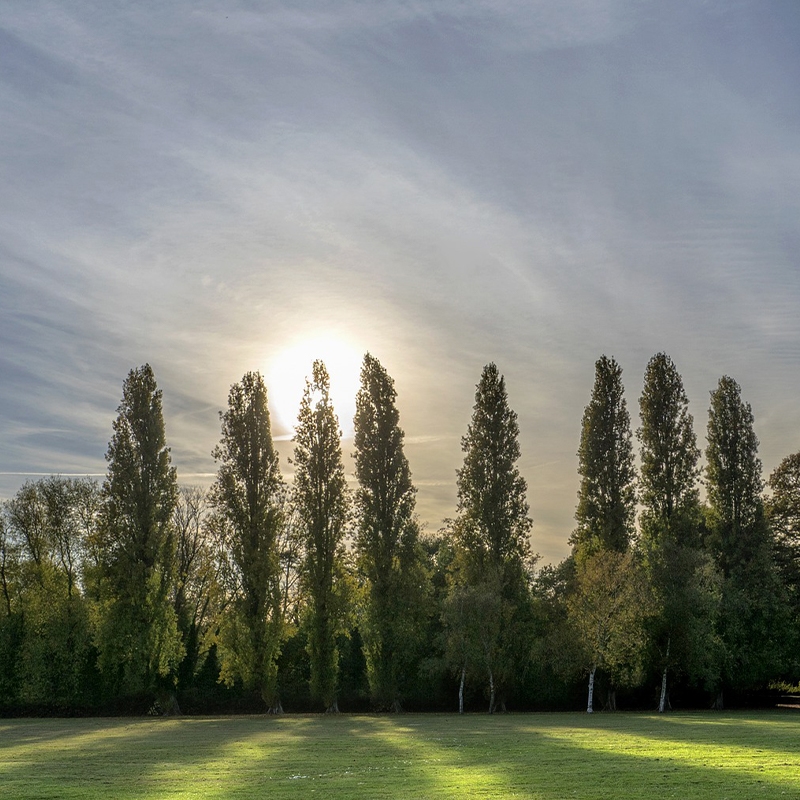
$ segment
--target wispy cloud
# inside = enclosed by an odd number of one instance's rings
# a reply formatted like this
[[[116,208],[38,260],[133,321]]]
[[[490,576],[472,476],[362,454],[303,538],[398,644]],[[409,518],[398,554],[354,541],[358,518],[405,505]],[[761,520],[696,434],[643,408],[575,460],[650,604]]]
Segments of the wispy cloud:
[[[701,2],[676,5],[631,0],[370,2],[310,0],[266,5],[210,2],[131,5],[98,12],[96,3],[11,3],[0,7],[0,280],[0,495],[15,491],[13,472],[100,471],[125,374],[147,360],[162,387],[168,437],[181,474],[207,480],[229,387],[249,369],[259,369],[304,331],[328,330],[377,355],[393,375],[422,517],[434,528],[455,509],[455,472],[482,365],[494,360],[506,377],[511,405],[519,413],[523,458],[540,550],[551,558],[564,551],[573,522],[579,419],[590,392],[595,358],[607,351],[622,362],[633,416],[646,360],[657,350],[669,351],[684,375],[701,439],[708,391],[723,371],[736,376],[754,407],[765,466],[774,467],[800,428],[798,366],[800,115],[799,17],[781,4]],[[275,431],[284,464],[291,446],[283,429]]]

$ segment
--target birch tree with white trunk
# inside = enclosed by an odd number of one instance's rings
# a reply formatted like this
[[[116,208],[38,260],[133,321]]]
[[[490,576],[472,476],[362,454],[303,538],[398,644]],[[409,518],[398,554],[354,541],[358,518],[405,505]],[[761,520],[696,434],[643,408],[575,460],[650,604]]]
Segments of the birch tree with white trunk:
[[[641,677],[645,640],[644,623],[649,611],[641,566],[632,552],[599,551],[589,554],[579,554],[576,558],[576,576],[574,588],[567,600],[568,618],[582,645],[584,664],[589,676],[587,706],[587,712],[592,714],[597,670],[605,671],[614,683],[620,685],[634,683]]]

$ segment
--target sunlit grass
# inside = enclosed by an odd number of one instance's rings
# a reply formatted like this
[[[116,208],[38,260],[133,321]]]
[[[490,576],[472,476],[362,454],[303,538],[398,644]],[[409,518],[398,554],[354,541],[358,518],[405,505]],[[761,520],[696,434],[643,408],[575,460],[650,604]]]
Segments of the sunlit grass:
[[[0,795],[4,798],[309,798],[450,798],[466,794],[480,798],[775,798],[800,797],[800,713],[775,711],[758,713],[641,715],[520,714],[489,717],[484,715],[316,716],[160,719],[0,720]]]

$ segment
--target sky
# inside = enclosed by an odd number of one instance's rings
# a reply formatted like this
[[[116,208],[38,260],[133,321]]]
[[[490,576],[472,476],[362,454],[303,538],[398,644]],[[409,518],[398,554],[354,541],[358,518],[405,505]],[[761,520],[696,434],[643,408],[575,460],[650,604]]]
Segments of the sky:
[[[162,391],[168,443],[182,483],[208,485],[216,469],[212,456],[230,386],[251,369],[264,372],[271,397],[285,394],[290,367],[303,376],[328,347],[332,381],[369,350],[394,377],[420,519],[431,533],[456,512],[456,472],[481,370],[492,360],[505,376],[510,405],[519,416],[522,471],[534,524],[531,545],[547,564],[567,555],[579,483],[576,452],[597,358],[606,353],[620,362],[634,431],[645,366],[655,352],[669,353],[683,377],[700,445],[704,446],[709,394],[723,374],[736,378],[753,410],[765,476],[800,445],[800,8],[796,0],[558,0],[359,0],[114,2],[5,0],[0,15],[0,499],[41,474],[101,474],[127,371],[150,362]],[[287,476],[292,446],[290,414],[273,405],[274,432]],[[351,397],[339,389],[345,455],[352,474]]]

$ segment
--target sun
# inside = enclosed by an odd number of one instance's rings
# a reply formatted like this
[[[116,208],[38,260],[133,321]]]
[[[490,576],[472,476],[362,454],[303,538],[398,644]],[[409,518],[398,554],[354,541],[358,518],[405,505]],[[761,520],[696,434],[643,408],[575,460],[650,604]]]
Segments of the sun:
[[[360,385],[360,372],[363,355],[351,342],[336,334],[322,334],[296,342],[283,350],[266,366],[266,378],[270,411],[282,427],[293,432],[297,422],[297,415],[305,385],[306,378],[310,376],[314,359],[320,359],[324,362],[330,377],[331,386],[330,390],[331,400],[345,438],[352,436],[355,410],[355,398]]]

